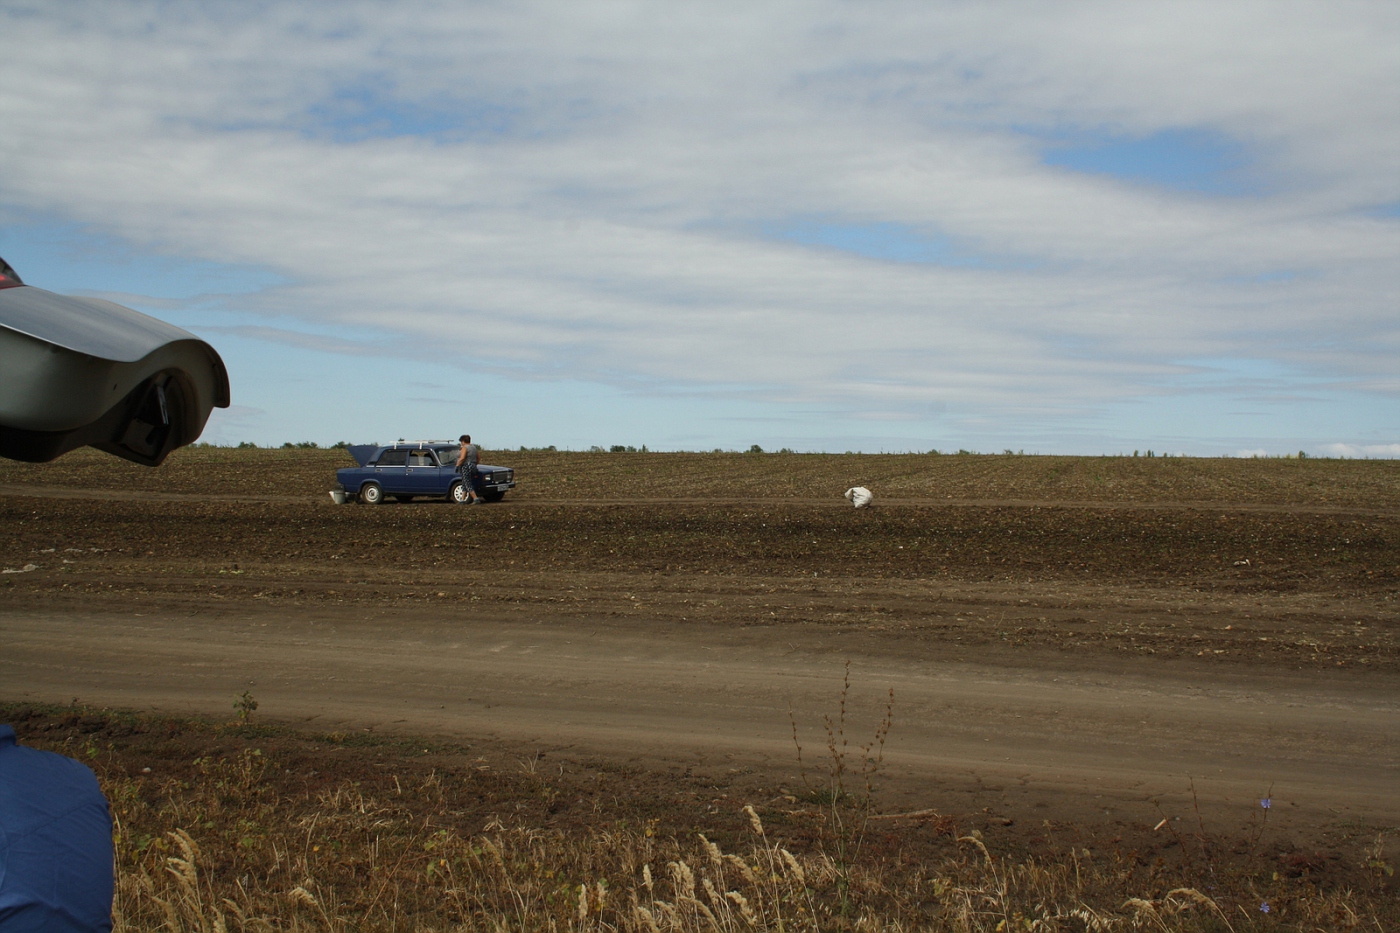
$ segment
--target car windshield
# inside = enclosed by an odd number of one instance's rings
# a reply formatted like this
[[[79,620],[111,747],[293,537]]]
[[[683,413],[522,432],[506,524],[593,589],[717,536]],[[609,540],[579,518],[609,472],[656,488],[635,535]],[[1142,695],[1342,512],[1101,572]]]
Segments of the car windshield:
[[[460,450],[458,446],[436,448],[439,459],[444,466],[453,466],[455,463]]]

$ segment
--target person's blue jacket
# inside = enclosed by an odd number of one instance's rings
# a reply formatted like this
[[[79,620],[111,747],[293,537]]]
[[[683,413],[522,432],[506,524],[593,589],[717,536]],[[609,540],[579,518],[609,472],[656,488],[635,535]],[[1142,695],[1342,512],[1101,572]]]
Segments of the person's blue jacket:
[[[65,756],[17,745],[13,727],[0,724],[0,932],[11,933],[85,933],[110,930],[114,883],[112,825],[107,802],[91,769]]]

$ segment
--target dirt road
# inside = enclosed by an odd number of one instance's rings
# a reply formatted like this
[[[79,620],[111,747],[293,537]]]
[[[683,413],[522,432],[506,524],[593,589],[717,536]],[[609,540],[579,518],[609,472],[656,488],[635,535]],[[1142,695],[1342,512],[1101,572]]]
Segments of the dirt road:
[[[259,715],[307,722],[327,731],[368,729],[465,737],[491,735],[520,747],[562,749],[634,760],[757,769],[799,786],[789,706],[797,719],[805,760],[819,772],[827,755],[821,716],[838,717],[845,661],[852,666],[845,738],[852,749],[871,740],[892,687],[895,718],[883,780],[886,809],[938,806],[1082,820],[1095,817],[1155,822],[1154,796],[1170,814],[1188,810],[1190,779],[1207,809],[1245,816],[1270,789],[1281,819],[1310,823],[1339,817],[1393,823],[1400,819],[1400,686],[1392,675],[1352,676],[1232,669],[1163,671],[1083,663],[1049,651],[1006,665],[954,661],[907,637],[812,627],[734,628],[644,620],[536,621],[442,612],[430,605],[348,613],[247,606],[220,615],[8,609],[0,613],[0,678],[10,699],[191,711],[228,716],[232,697],[247,689],[260,701]]]

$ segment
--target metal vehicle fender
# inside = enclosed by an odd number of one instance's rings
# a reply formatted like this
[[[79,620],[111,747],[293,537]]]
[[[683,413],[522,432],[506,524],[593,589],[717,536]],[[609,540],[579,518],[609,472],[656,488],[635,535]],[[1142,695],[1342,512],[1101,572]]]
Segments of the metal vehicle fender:
[[[23,284],[11,268],[0,259],[0,456],[34,462],[44,462],[87,444],[142,465],[158,466],[172,450],[198,439],[214,407],[228,407],[231,398],[225,364],[212,346],[187,331],[110,301],[61,295]]]

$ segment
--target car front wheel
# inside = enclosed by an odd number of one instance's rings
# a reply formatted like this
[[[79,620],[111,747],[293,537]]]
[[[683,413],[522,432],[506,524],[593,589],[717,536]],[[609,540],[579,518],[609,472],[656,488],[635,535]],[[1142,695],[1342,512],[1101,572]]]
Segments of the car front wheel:
[[[361,488],[359,496],[361,501],[366,504],[373,505],[377,505],[382,503],[384,498],[381,487],[376,483],[367,483]]]
[[[468,496],[468,492],[464,484],[461,481],[453,483],[447,497],[448,501],[458,504],[466,503]]]

